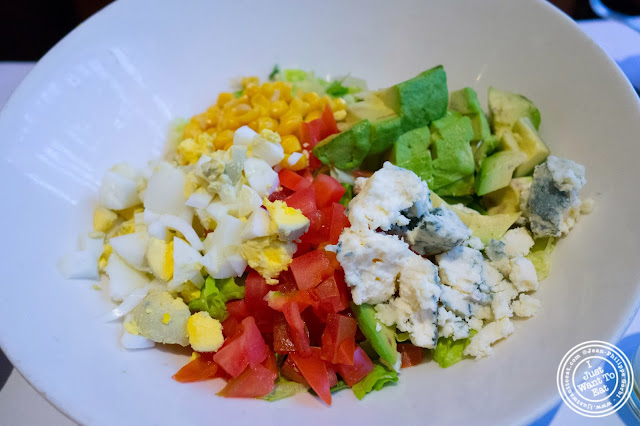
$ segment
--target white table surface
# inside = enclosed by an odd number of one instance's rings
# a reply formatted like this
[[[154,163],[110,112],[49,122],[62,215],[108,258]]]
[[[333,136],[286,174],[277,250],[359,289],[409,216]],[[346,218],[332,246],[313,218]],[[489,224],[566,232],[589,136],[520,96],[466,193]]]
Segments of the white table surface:
[[[0,424],[32,426],[40,425],[59,426],[73,426],[74,422],[61,413],[31,387],[18,371],[14,369],[6,383],[0,391]],[[640,34],[618,23],[596,20],[592,21],[581,21],[580,25],[584,32],[603,48],[620,66],[637,88],[640,88]],[[601,419],[590,419],[579,416],[562,404],[558,409],[551,410],[548,415],[538,420],[534,425],[602,425],[617,426],[627,424],[639,424],[632,420],[628,411],[624,408],[617,413]],[[0,105],[4,105],[13,90],[34,65],[34,63],[0,62]],[[632,346],[626,352],[629,357],[640,342],[640,312],[634,319],[624,336],[622,341]]]

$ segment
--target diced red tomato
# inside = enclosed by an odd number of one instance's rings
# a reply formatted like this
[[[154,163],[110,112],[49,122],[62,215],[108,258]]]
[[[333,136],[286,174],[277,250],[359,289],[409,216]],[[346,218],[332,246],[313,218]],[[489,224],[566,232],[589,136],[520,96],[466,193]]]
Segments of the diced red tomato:
[[[289,293],[298,290],[295,280],[290,270],[288,270],[283,272],[279,275],[278,280],[279,282],[276,287],[278,292],[285,293]]]
[[[258,364],[245,370],[238,376],[228,381],[226,385],[217,395],[230,398],[257,398],[267,395],[273,390],[275,381],[279,374],[260,364]]]
[[[318,245],[329,240],[329,226],[330,225],[328,216],[322,211],[318,210],[313,215],[308,217],[310,221],[310,225],[308,230],[300,239],[303,244]]]
[[[213,357],[213,361],[217,364],[233,377],[237,377],[249,366],[253,367],[262,362],[267,357],[268,349],[262,336],[256,325],[254,317],[246,317],[241,323],[239,332],[234,336],[227,340],[220,350]]]
[[[294,344],[297,353],[306,356],[310,355],[310,343],[305,324],[301,317],[300,310],[297,303],[290,303],[285,305],[283,313],[289,326],[290,337]]]
[[[306,187],[311,186],[311,182],[307,179],[299,174],[287,169],[283,169],[278,173],[279,177],[280,185],[292,191],[297,191]]]
[[[269,195],[268,200],[271,202],[278,200],[282,201],[286,199],[290,194],[291,196],[291,191],[290,191],[286,189],[281,191],[276,191]]]
[[[330,390],[330,383],[326,363],[321,359],[317,353],[315,356],[309,356],[305,357],[298,353],[291,353],[289,356],[298,368],[301,374],[311,387],[320,397],[324,401],[330,405],[332,400]]]
[[[327,103],[324,110],[321,118],[324,124],[325,133],[323,134],[323,138],[324,138],[332,134],[339,133],[339,130],[337,126],[333,112]]]
[[[273,332],[273,347],[275,352],[282,354],[288,353],[296,350],[295,346],[291,338],[288,325],[283,314],[277,313],[275,316]]]
[[[273,317],[274,313],[272,309],[267,306],[261,306],[253,310],[252,315],[254,318],[257,326],[261,333],[267,334],[272,332],[273,326]]]
[[[420,364],[423,360],[424,356],[424,349],[413,345],[409,343],[399,343],[397,346],[398,352],[400,353],[402,361],[402,368],[406,368]]]
[[[320,283],[320,282],[333,274],[334,269],[330,261],[326,256],[324,251],[316,250],[294,259],[290,265],[290,268],[296,281],[298,288],[302,290],[307,290],[311,289]]]
[[[308,242],[302,242],[297,244],[297,249],[293,257],[298,257],[307,253],[313,250],[314,250],[314,245]]]
[[[183,383],[187,383],[211,379],[219,376],[219,369],[217,364],[213,360],[211,354],[202,354],[195,359],[191,361],[181,368],[173,377],[174,380]]]
[[[244,299],[236,300],[230,301],[226,303],[226,308],[229,315],[240,319],[241,320],[249,316],[249,312],[247,309],[246,304]]]
[[[308,306],[312,306],[316,304],[315,300],[311,297],[309,293],[305,291],[296,290],[286,293],[270,292],[267,297],[269,307],[274,310],[283,313],[287,305],[293,303],[297,304],[301,311]]]
[[[339,374],[348,386],[352,386],[361,380],[374,369],[373,363],[361,347],[358,346],[354,352],[353,365],[337,364],[336,367]]]
[[[335,365],[325,360],[325,364],[327,371],[327,375],[330,388],[336,385],[338,380],[337,378],[336,369]],[[321,348],[317,347],[311,347],[312,357],[317,357],[322,358],[321,353]]]
[[[316,300],[318,304],[316,310],[316,314],[321,318],[326,318],[327,314],[340,312],[348,308],[349,304],[346,286],[341,273],[337,272],[332,275],[317,286],[310,292],[312,297]]]
[[[315,309],[311,308],[306,308],[301,312],[301,316],[306,325],[309,336],[310,344],[313,346],[321,346],[321,340],[325,327],[325,321],[315,314]]]
[[[337,203],[341,199],[345,192],[345,189],[337,180],[330,176],[325,174],[318,174],[313,184],[316,192],[316,202],[319,209],[331,206],[333,203]]]
[[[309,148],[313,148],[317,143],[323,139],[324,129],[324,124],[321,118],[302,123],[300,128],[301,142],[309,144]]]
[[[240,326],[241,320],[234,316],[230,316],[222,322],[222,331],[225,338],[229,338],[235,335],[240,330]]]
[[[354,365],[355,337],[357,326],[356,319],[343,315],[330,313],[327,317],[326,327],[322,336],[322,347],[321,358],[334,364]]]
[[[245,305],[249,312],[252,313],[259,307],[268,305],[264,300],[264,297],[270,289],[264,278],[259,273],[254,270],[250,269],[247,277],[245,281]]]
[[[284,200],[288,206],[293,208],[300,209],[303,214],[310,219],[314,215],[317,210],[315,190],[314,186],[308,186],[310,187],[303,188],[295,192],[289,196]]]
[[[289,355],[282,366],[280,371],[281,375],[288,379],[304,385],[309,386],[308,382],[304,378],[300,372],[300,371],[296,364],[294,363],[292,358]]]
[[[276,360],[275,355],[272,351],[269,350],[268,353],[267,358],[263,361],[261,365],[267,368],[277,374],[278,374],[278,368]]]
[[[340,236],[344,228],[350,226],[348,218],[345,214],[345,207],[338,203],[334,203],[331,207],[331,212],[329,230],[329,244],[337,244]]]

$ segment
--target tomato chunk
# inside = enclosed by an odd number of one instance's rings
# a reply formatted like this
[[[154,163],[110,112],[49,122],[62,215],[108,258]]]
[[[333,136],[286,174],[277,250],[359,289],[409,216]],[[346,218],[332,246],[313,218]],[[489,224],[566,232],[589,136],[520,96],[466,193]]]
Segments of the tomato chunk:
[[[311,182],[307,179],[297,173],[287,169],[283,169],[278,173],[279,177],[280,185],[284,187],[293,191],[297,191],[306,187],[311,186]]]
[[[327,321],[325,330],[322,336],[322,347],[321,358],[334,364],[354,365],[355,337],[357,326],[356,319],[347,316],[331,313],[327,317]]]
[[[339,132],[335,118],[333,112],[327,103],[324,109],[321,118],[322,122],[323,121],[325,133],[322,135],[323,139],[331,135]]]
[[[253,367],[264,361],[268,354],[268,349],[264,340],[259,330],[256,325],[254,318],[250,316],[244,319],[240,325],[240,329],[237,334],[228,340],[217,353],[213,356],[213,360],[232,377],[237,377],[249,366]]]
[[[336,272],[335,274],[322,282],[309,292],[317,303],[316,313],[321,318],[326,318],[327,314],[341,312],[349,307],[349,303],[346,285],[341,277],[341,273]]]
[[[297,353],[307,356],[310,354],[310,343],[305,324],[301,316],[300,310],[297,303],[290,303],[285,305],[283,313],[289,326],[291,340],[293,341]]]
[[[316,200],[318,208],[323,208],[331,206],[331,204],[336,203],[342,198],[346,190],[335,178],[325,174],[318,174],[313,184],[316,194]]]
[[[345,227],[349,227],[350,225],[348,217],[345,214],[345,207],[338,203],[334,203],[331,207],[331,215],[329,229],[329,244],[337,244],[339,240],[340,235]]]
[[[308,290],[319,284],[322,280],[327,278],[333,274],[334,269],[330,261],[323,251],[317,250],[293,259],[290,268],[296,281],[297,286],[301,290]]]
[[[211,379],[219,376],[218,372],[219,368],[213,361],[211,354],[203,354],[194,359],[181,368],[173,377],[174,380],[183,383],[187,383]]]
[[[310,187],[303,188],[295,192],[289,196],[284,200],[288,206],[293,208],[300,209],[303,214],[310,219],[314,215],[317,210],[316,198],[315,189],[313,186],[308,186]]]
[[[284,315],[278,313],[275,317],[273,333],[273,339],[274,337],[273,345],[274,351],[277,353],[284,354],[290,352],[295,351],[295,346],[293,342],[289,331],[289,327],[285,319]]]
[[[324,401],[330,405],[332,400],[331,398],[330,385],[327,368],[324,360],[322,360],[316,352],[316,356],[311,356],[305,357],[297,353],[291,353],[289,356],[298,368],[301,374],[311,387],[320,397]]]
[[[288,356],[285,361],[281,368],[280,372],[284,377],[288,379],[304,385],[309,387],[309,383],[306,380],[302,375],[297,365],[293,362],[293,358],[290,356]]]
[[[358,346],[355,350],[353,358],[353,365],[337,364],[336,367],[339,374],[349,387],[357,383],[373,370],[374,367],[372,362],[363,349]]]
[[[228,381],[226,385],[217,395],[229,398],[257,398],[267,395],[273,390],[275,381],[278,374],[270,369],[260,364],[258,364],[245,370],[238,376]]]
[[[401,355],[402,363],[402,368],[406,368],[420,364],[423,360],[424,356],[424,349],[413,345],[409,343],[399,343],[397,346],[398,351]]]
[[[254,270],[250,269],[245,282],[245,305],[248,313],[252,313],[257,308],[267,305],[264,299],[264,297],[270,289],[264,278],[259,273]]]

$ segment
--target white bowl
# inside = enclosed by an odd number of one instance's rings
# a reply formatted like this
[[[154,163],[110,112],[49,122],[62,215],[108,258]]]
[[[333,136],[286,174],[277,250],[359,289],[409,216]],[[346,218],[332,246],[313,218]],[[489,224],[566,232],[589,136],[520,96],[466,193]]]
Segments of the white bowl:
[[[356,420],[362,424],[470,424],[512,424],[532,420],[558,400],[554,375],[564,353],[578,342],[595,339],[616,342],[634,313],[639,296],[640,236],[636,210],[640,207],[637,184],[640,180],[640,108],[637,97],[619,69],[569,19],[544,2],[499,0],[445,2],[331,1],[304,3],[283,0],[266,2],[157,2],[128,0],[111,5],[79,27],[47,54],[19,87],[0,116],[0,189],[5,237],[2,252],[3,290],[0,296],[0,343],[12,362],[43,395],[79,423],[121,424],[270,423],[330,423]],[[330,408],[307,394],[276,403],[218,398],[212,394],[222,386],[217,381],[188,385],[176,383],[170,377],[186,360],[186,355],[164,350],[129,352],[119,347],[120,324],[103,324],[97,317],[112,307],[106,297],[87,282],[63,281],[54,266],[62,254],[76,248],[76,236],[90,230],[91,210],[102,173],[116,161],[129,160],[142,164],[161,155],[168,125],[174,117],[187,117],[208,107],[235,76],[252,74],[266,75],[274,63],[331,73],[365,77],[373,88],[393,84],[437,64],[445,64],[451,90],[468,85],[478,90],[483,101],[489,84],[528,95],[542,111],[541,134],[554,153],[587,165],[588,187],[596,200],[594,213],[583,218],[570,236],[558,244],[551,275],[540,290],[544,310],[534,319],[518,322],[516,334],[496,346],[495,356],[476,362],[468,360],[445,370],[431,362],[402,372],[400,383],[357,401],[350,391],[339,392]]]

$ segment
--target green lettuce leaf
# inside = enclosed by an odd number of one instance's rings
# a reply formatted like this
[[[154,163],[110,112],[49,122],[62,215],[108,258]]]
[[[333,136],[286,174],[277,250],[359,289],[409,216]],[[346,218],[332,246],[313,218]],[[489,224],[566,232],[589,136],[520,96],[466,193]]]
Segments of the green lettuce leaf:
[[[334,97],[340,97],[345,95],[349,93],[349,88],[343,86],[341,81],[336,80],[331,83],[326,89],[326,93]]]
[[[243,90],[241,88],[240,90],[233,92],[233,94],[235,98],[239,98],[243,94]]]
[[[272,402],[291,397],[298,393],[306,392],[307,388],[305,385],[292,381],[286,379],[281,376],[276,379],[274,388],[271,393],[265,396],[260,398]]]
[[[304,71],[299,69],[285,69],[283,72],[283,76],[285,81],[292,82],[299,82],[304,81],[307,77],[307,72]]]
[[[277,76],[280,71],[279,66],[276,64],[275,64],[272,71],[271,72],[268,77],[269,80],[271,81],[275,81]]]
[[[365,395],[374,390],[380,390],[385,384],[399,381],[396,371],[390,370],[379,364],[375,364],[373,370],[363,379],[352,387],[353,392],[358,399],[362,399]]]
[[[345,192],[341,199],[340,198],[339,203],[343,205],[346,208],[353,197],[354,196],[353,189],[353,185],[346,183],[341,183],[341,185],[345,188]]]
[[[245,295],[245,287],[237,285],[234,278],[230,276],[230,278],[216,280],[216,286],[220,291],[222,295],[227,301],[237,299],[243,299]]]
[[[533,264],[536,270],[538,280],[541,281],[545,279],[549,274],[551,263],[551,254],[556,245],[557,239],[553,237],[547,237],[545,238],[537,239],[529,254],[526,256]]]
[[[462,360],[464,356],[463,352],[470,342],[470,338],[474,336],[477,332],[476,330],[471,330],[469,334],[469,338],[454,341],[452,337],[445,338],[443,337],[439,338],[436,348],[432,351],[433,359],[443,368],[449,367]]]
[[[244,298],[244,287],[238,286],[233,278],[224,279],[218,280],[208,277],[201,291],[200,297],[190,302],[188,306],[191,312],[205,311],[209,313],[211,317],[223,321],[228,317],[228,313],[226,309],[226,302],[229,300]]]
[[[330,388],[330,392],[333,393],[337,392],[344,389],[349,388],[349,387],[343,380],[339,380],[336,385]],[[312,389],[310,389],[307,391],[313,395],[318,396],[316,392]]]

